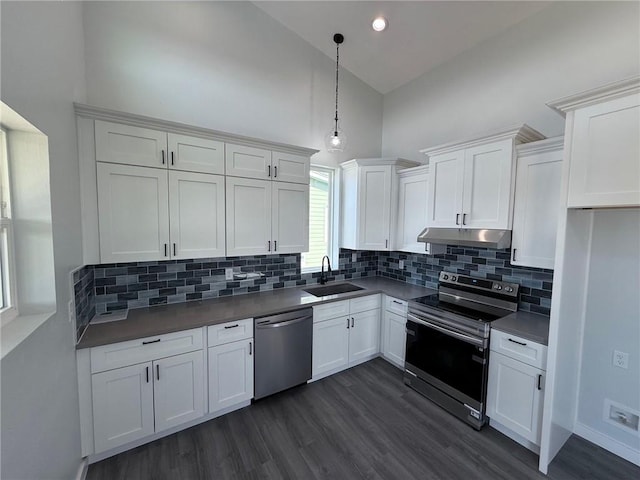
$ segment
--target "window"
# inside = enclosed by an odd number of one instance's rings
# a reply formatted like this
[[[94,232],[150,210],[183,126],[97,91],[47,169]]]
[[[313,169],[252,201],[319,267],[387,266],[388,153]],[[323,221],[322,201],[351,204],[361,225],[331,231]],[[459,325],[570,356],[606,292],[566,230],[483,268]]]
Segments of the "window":
[[[322,259],[325,255],[329,256],[334,270],[338,269],[337,227],[337,201],[336,174],[333,169],[316,166],[312,166],[310,172],[309,231],[309,251],[302,254],[302,273],[320,271]]]
[[[17,314],[17,310],[15,307],[15,298],[13,258],[13,238],[9,182],[9,170],[6,138],[6,134],[4,130],[0,130],[0,313],[2,313],[2,325],[13,319]]]

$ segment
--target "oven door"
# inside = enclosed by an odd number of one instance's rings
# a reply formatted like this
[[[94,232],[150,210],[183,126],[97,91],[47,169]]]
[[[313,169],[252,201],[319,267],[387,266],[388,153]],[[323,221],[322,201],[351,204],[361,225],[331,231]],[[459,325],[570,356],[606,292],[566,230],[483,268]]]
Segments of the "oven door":
[[[452,397],[484,413],[488,367],[488,340],[453,331],[427,320],[422,319],[409,312],[406,328],[407,335],[406,352],[406,370]]]

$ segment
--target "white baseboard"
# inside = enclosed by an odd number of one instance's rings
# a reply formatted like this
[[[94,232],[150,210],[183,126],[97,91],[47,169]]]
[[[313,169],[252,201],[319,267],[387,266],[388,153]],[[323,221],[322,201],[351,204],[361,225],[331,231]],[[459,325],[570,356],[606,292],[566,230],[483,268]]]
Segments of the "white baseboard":
[[[87,458],[83,458],[78,468],[78,470],[75,479],[78,480],[85,480],[88,472],[88,462]]]
[[[636,450],[596,430],[581,423],[577,422],[574,428],[574,433],[579,436],[632,463],[640,467],[640,450]]]

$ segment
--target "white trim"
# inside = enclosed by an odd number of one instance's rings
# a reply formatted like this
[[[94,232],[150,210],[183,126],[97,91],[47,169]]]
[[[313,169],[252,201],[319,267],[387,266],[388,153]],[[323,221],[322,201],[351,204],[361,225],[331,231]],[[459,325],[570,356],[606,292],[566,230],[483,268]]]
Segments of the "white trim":
[[[340,163],[340,167],[345,168],[351,168],[357,166],[381,166],[394,165],[400,169],[409,168],[417,166],[421,166],[419,162],[404,159],[396,157],[384,157],[380,158],[356,158]]]
[[[539,455],[540,451],[540,446],[523,437],[519,434],[498,422],[490,418],[489,425],[494,429],[508,437],[515,442],[519,444],[538,455]]]
[[[640,91],[640,76],[635,76],[623,80],[611,83],[546,103],[547,106],[555,110],[565,117],[566,112],[587,106],[611,100],[631,94]]]
[[[623,443],[581,423],[577,423],[575,426],[574,433],[579,436],[632,463],[640,467],[640,450],[636,450]]]
[[[403,169],[396,171],[399,178],[409,177],[421,175],[428,174],[430,167],[429,163],[417,166]]]
[[[75,477],[76,480],[85,480],[88,472],[88,460],[85,458],[83,458],[80,463],[77,473]]]
[[[55,312],[30,315],[19,315],[11,322],[3,326],[0,330],[1,343],[0,350],[0,358],[3,358],[13,350],[43,324],[47,321],[55,316]]]
[[[550,138],[529,143],[517,145],[516,147],[517,157],[521,157],[540,154],[548,152],[552,152],[563,149],[564,145],[564,136],[558,136],[556,137]]]
[[[165,131],[211,139],[237,144],[301,155],[309,157],[319,152],[319,150],[244,136],[185,124],[181,123],[154,118],[136,114],[117,111],[78,103],[74,103],[75,112],[77,116],[87,118],[116,122],[145,128],[158,129]]]

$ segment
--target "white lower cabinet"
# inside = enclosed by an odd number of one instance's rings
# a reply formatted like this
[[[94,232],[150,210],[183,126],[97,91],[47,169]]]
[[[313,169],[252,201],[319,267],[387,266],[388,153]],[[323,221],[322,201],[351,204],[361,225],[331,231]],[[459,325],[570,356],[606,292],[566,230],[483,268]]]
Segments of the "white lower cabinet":
[[[514,440],[537,453],[539,449],[543,407],[545,371],[538,366],[511,357],[497,351],[492,348],[489,361],[489,374],[487,396],[487,414],[490,418],[491,425]],[[518,337],[510,336],[515,342],[526,343],[532,343]]]
[[[314,309],[313,344],[312,369],[312,379],[316,380],[371,359],[378,355],[380,350],[380,294],[313,307]],[[338,316],[327,319],[330,312],[342,313]]]
[[[209,348],[208,355],[209,385],[209,412],[213,413],[233,406],[239,403],[249,401],[253,396],[253,373],[254,369],[253,356],[253,338],[238,341]]]
[[[201,350],[153,361],[92,374],[92,387],[95,453],[99,453],[203,416],[204,412],[204,368],[203,351]]]
[[[391,363],[404,370],[406,341],[406,326],[408,305],[406,301],[397,299],[389,296],[385,296],[384,307],[382,315],[381,348],[382,356]]]

